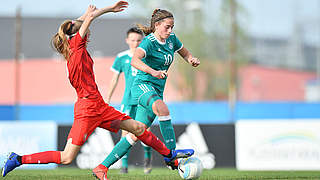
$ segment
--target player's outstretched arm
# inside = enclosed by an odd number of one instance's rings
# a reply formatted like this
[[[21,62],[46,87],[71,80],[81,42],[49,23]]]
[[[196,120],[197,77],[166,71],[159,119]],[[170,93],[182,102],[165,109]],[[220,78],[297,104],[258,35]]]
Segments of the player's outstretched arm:
[[[128,6],[128,2],[124,1],[118,1],[118,2],[111,6],[103,7],[105,8],[97,9],[94,5],[90,5],[85,13],[85,14],[78,18],[80,20],[84,19],[82,20],[84,21],[79,31],[80,36],[83,37],[87,34],[89,27],[92,21],[96,18],[106,13],[110,12],[114,12],[114,13],[123,11]]]
[[[153,76],[153,77],[157,77],[159,79],[165,78],[167,76],[167,72],[165,71],[157,71],[153,69],[144,63],[141,59],[144,58],[145,54],[144,51],[139,48],[137,48],[132,58],[131,65],[136,68],[149,74]]]
[[[200,65],[200,60],[197,58],[192,56],[192,55],[184,46],[182,49],[178,51],[178,52],[183,59],[194,67],[198,67],[196,66]]]

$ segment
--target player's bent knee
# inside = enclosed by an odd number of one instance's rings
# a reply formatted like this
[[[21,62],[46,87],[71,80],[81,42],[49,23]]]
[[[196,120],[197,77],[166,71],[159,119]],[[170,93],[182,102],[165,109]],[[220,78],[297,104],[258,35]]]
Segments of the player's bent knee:
[[[145,125],[142,123],[137,121],[134,126],[133,131],[132,133],[136,136],[137,136],[141,135],[144,131],[145,129]]]
[[[154,112],[157,116],[168,116],[170,113],[168,108],[166,104],[161,100],[157,100],[157,102],[156,100],[152,107]]]
[[[168,108],[160,110],[159,116],[169,116],[170,114]]]
[[[145,128],[145,127],[142,123],[138,123],[136,131],[136,135],[138,136],[142,134],[144,132]]]

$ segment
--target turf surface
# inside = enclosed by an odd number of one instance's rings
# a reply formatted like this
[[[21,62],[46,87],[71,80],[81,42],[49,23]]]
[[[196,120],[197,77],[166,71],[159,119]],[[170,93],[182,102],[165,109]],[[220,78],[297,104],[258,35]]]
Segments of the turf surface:
[[[320,171],[238,171],[234,169],[219,169],[208,170],[204,170],[199,180],[210,180],[215,179],[219,180],[228,179],[274,179],[320,179]],[[44,180],[74,180],[95,179],[92,175],[90,170],[83,170],[75,168],[58,168],[53,170],[22,170],[18,169],[14,171],[9,173],[4,179],[31,180],[39,179]],[[150,175],[145,175],[142,169],[138,168],[130,168],[128,174],[119,174],[119,170],[110,170],[108,174],[108,178],[112,180],[174,180],[181,180],[180,176],[179,176],[177,171],[172,171],[168,169],[164,168],[154,168]]]

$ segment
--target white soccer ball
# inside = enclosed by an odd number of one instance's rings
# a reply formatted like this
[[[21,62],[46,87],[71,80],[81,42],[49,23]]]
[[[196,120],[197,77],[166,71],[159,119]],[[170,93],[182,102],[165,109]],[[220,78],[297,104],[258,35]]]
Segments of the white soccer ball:
[[[179,175],[184,179],[190,180],[191,179],[195,179],[199,178],[202,172],[203,168],[203,166],[201,160],[196,157],[187,157],[189,158],[184,158],[180,160],[178,168]]]

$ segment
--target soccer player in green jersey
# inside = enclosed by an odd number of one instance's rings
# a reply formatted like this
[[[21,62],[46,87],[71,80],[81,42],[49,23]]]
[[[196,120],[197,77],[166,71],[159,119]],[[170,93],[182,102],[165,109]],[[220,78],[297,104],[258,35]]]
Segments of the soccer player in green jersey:
[[[172,13],[161,9],[155,9],[152,15],[150,27],[139,25],[139,28],[144,32],[146,36],[137,49],[132,59],[131,65],[139,70],[131,89],[133,103],[138,105],[135,119],[143,123],[148,127],[152,124],[156,116],[158,116],[160,130],[167,148],[171,149],[171,150],[176,148],[176,142],[174,130],[171,121],[170,113],[168,107],[163,100],[163,93],[167,77],[167,72],[174,59],[174,53],[176,52],[188,63],[195,67],[197,67],[200,63],[199,59],[193,57],[191,53],[186,49],[173,32],[174,20]],[[178,163],[176,160],[174,165],[170,165],[173,170],[177,168]]]
[[[172,125],[169,110],[163,99],[163,93],[167,77],[167,71],[173,61],[174,53],[177,52],[183,57],[185,61],[195,67],[197,67],[201,62],[191,54],[182,44],[172,31],[174,24],[174,19],[172,14],[165,10],[155,9],[152,15],[150,26],[149,28],[139,24],[139,28],[144,32],[146,36],[135,51],[130,64],[139,70],[131,88],[131,92],[132,96],[130,104],[135,104],[137,107],[135,119],[149,128],[157,115],[160,126],[160,130],[165,142],[167,148],[174,152],[176,147],[175,133]],[[108,167],[115,163],[124,153],[123,151],[128,151],[137,140],[137,139],[133,134],[129,133],[126,137],[120,140],[109,155],[102,163],[107,167]],[[195,151],[191,149],[187,149],[178,152],[178,157],[184,157],[191,156]],[[166,164],[172,169],[177,169],[178,165],[177,159],[169,161],[164,158]]]
[[[121,105],[121,111],[125,113],[134,119],[136,113],[137,105],[132,105],[128,102],[131,98],[131,87],[134,80],[137,74],[138,70],[131,66],[131,60],[134,52],[141,42],[143,37],[143,32],[134,26],[133,28],[128,29],[127,34],[126,43],[128,44],[129,50],[124,51],[118,54],[114,61],[112,67],[110,68],[113,72],[113,76],[111,80],[110,85],[106,98],[106,102],[109,104],[113,93],[118,83],[119,78],[121,73],[124,73],[125,81],[125,89]],[[144,150],[144,173],[148,174],[152,171],[151,160],[151,154],[152,152],[151,147],[146,145],[142,143]],[[128,158],[130,150],[122,157],[122,166],[120,172],[123,173],[128,173]],[[124,137],[129,133],[122,129],[122,138],[126,138]]]

